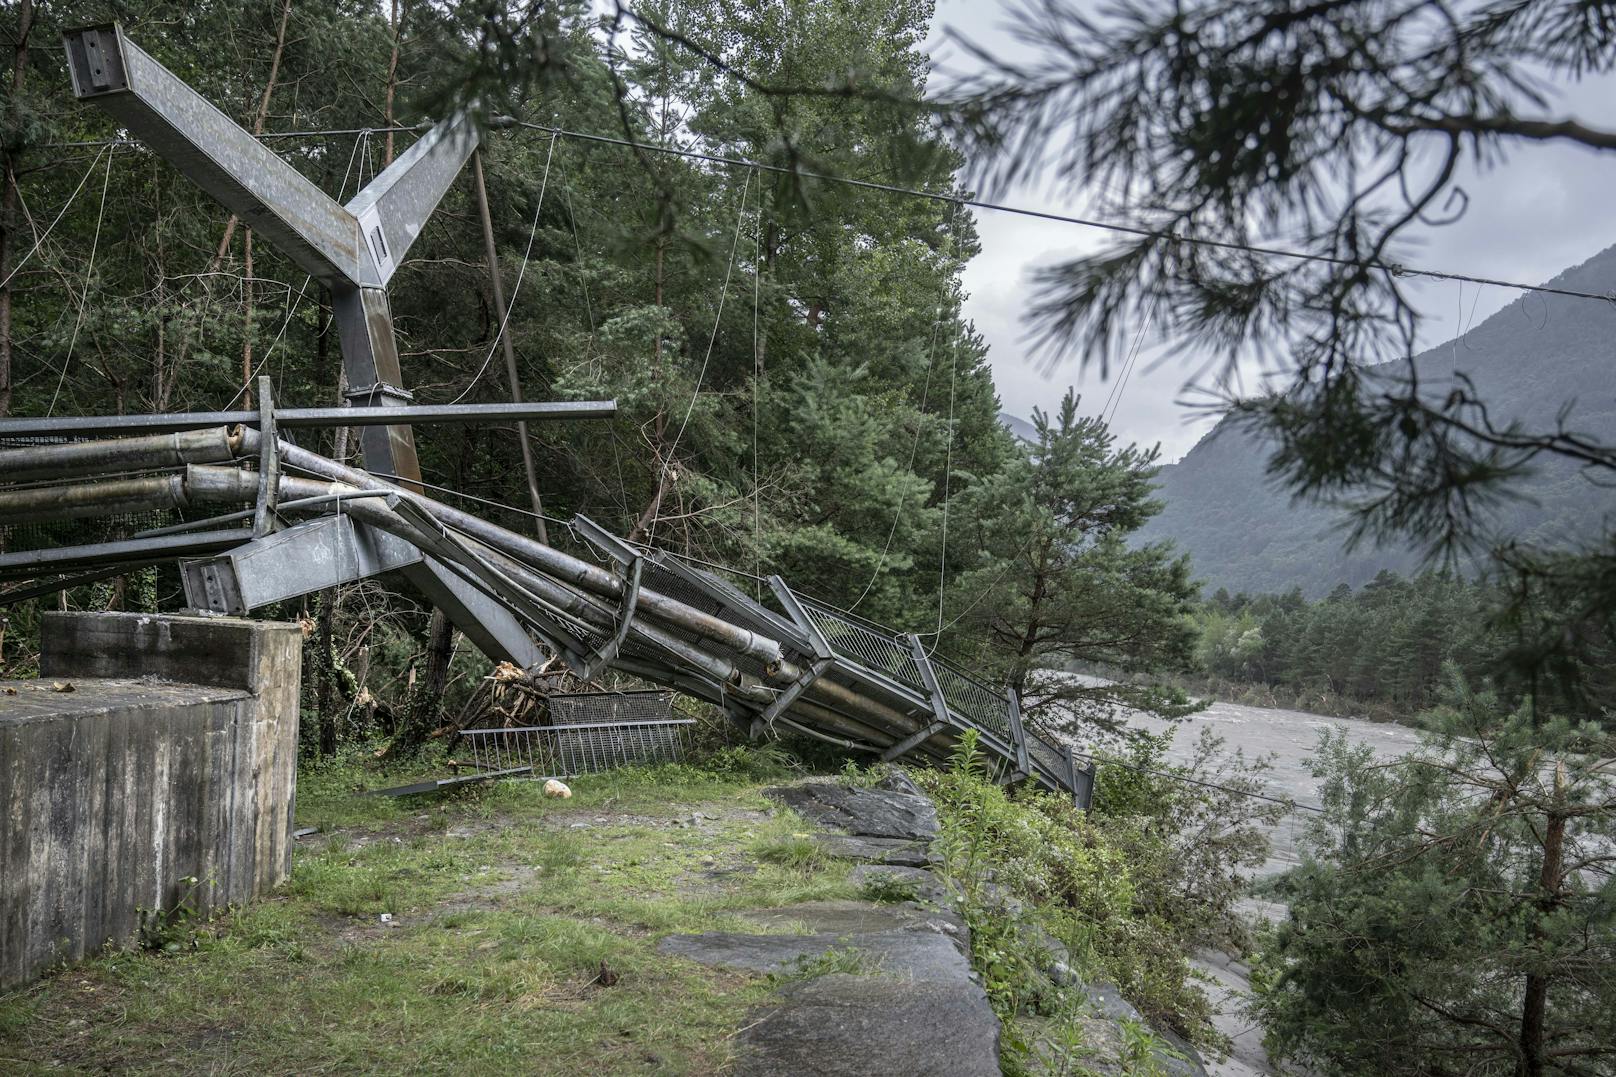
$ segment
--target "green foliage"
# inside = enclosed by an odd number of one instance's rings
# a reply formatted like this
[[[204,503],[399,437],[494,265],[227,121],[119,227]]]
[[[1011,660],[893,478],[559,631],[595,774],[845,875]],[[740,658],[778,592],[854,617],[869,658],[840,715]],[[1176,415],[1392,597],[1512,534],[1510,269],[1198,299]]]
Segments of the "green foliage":
[[[1466,1072],[1482,1074],[1611,1073],[1616,1062],[1606,1032],[1616,1021],[1616,885],[1608,869],[1616,828],[1609,806],[1610,780],[1597,764],[1616,747],[1593,727],[1533,716],[1530,705],[1511,710],[1494,695],[1454,687],[1450,702],[1431,716],[1436,729],[1423,750],[1390,767],[1338,736],[1325,736],[1312,769],[1322,783],[1326,813],[1309,831],[1306,861],[1286,877],[1281,891],[1291,913],[1267,938],[1253,978],[1271,1048],[1320,1072],[1410,1074],[1446,1071],[1460,1058]]]
[[[918,900],[918,889],[914,880],[897,874],[876,872],[869,875],[861,886],[860,896],[867,900],[879,903],[900,903]]]
[[[795,870],[812,870],[822,867],[829,859],[812,833],[812,827],[793,812],[781,810],[751,843],[751,853],[760,860]]]
[[[215,1071],[556,1072],[592,1069],[607,1074],[718,1073],[729,1071],[736,1032],[773,989],[764,977],[745,977],[657,953],[665,933],[747,929],[735,912],[854,896],[837,867],[807,872],[770,865],[714,876],[709,862],[737,863],[766,802],[754,780],[716,777],[695,767],[580,778],[571,801],[547,800],[534,782],[510,782],[476,797],[408,801],[354,796],[353,784],[391,785],[413,776],[347,763],[299,784],[298,823],[323,822],[326,832],[297,843],[291,883],[263,900],[186,927],[178,952],[107,952],[0,1000],[0,1070],[172,1072],[177,1042],[185,1044],[184,1069]],[[849,969],[845,949],[811,972]],[[694,810],[705,814],[702,827],[678,826]]]
[[[1356,593],[1342,584],[1323,600],[1308,603],[1298,589],[1284,595],[1232,595],[1221,589],[1197,611],[1197,660],[1217,692],[1250,685],[1263,690],[1253,701],[1330,713],[1363,713],[1413,719],[1443,696],[1451,667],[1468,683],[1489,686],[1513,703],[1534,693],[1543,706],[1591,720],[1601,720],[1612,694],[1611,665],[1601,657],[1609,650],[1590,637],[1583,640],[1592,661],[1556,665],[1534,681],[1522,676],[1517,660],[1540,633],[1577,630],[1562,621],[1547,592],[1532,595],[1533,614],[1508,613],[1510,599],[1495,585],[1427,573],[1408,581],[1384,571]],[[1577,599],[1562,595],[1560,611]]]
[[[1195,592],[1187,560],[1174,554],[1168,543],[1136,544],[1131,537],[1161,506],[1151,497],[1158,451],[1119,446],[1102,419],[1078,416],[1076,393],[1068,391],[1056,414],[1034,413],[1039,442],[1005,468],[993,483],[967,491],[959,539],[976,554],[960,594],[961,616],[984,642],[981,658],[1021,693],[1024,714],[1057,725],[1083,724],[1113,734],[1120,728],[1115,703],[1175,713],[1173,701],[1127,683],[1132,674],[1187,666],[1195,638],[1188,617]],[[1100,685],[1048,671],[1074,664],[1104,667],[1113,677]]]
[[[864,951],[852,946],[842,947],[832,947],[816,955],[799,957],[789,970],[769,974],[768,979],[774,983],[785,983],[814,978],[830,974],[863,975],[873,971],[870,958]]]
[[[1212,921],[1229,918],[1237,886],[1207,887],[1201,879],[1209,861],[1220,864],[1216,838],[1200,846],[1205,820],[1184,796],[1156,801],[1148,820],[1134,816],[1090,818],[1053,794],[1029,793],[1013,798],[986,778],[972,732],[966,731],[949,770],[918,775],[939,806],[944,869],[961,894],[961,911],[972,930],[972,957],[997,1012],[1009,1021],[1020,1011],[1058,1011],[1063,1002],[1039,974],[1035,959],[1042,931],[1065,944],[1084,979],[1111,982],[1146,1015],[1192,1037],[1211,1040],[1206,999],[1196,987],[1187,962],[1187,951],[1208,939]],[[1028,910],[1020,917],[1009,912],[1011,899]]]
[[[138,908],[137,940],[141,949],[169,953],[179,953],[186,945],[195,946],[194,930],[197,914],[194,902],[199,880],[193,876],[178,881],[186,890],[177,902],[167,908]]]

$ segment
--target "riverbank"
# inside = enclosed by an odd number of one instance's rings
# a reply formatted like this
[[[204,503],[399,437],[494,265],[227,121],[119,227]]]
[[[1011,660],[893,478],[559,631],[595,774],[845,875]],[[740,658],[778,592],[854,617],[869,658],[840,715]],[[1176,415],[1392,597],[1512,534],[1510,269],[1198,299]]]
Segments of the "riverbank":
[[[1235,705],[1310,714],[1321,717],[1341,718],[1374,723],[1403,725],[1413,729],[1422,729],[1417,713],[1399,709],[1388,704],[1365,701],[1319,689],[1291,690],[1262,683],[1239,682],[1212,676],[1176,676],[1163,682],[1192,696]]]

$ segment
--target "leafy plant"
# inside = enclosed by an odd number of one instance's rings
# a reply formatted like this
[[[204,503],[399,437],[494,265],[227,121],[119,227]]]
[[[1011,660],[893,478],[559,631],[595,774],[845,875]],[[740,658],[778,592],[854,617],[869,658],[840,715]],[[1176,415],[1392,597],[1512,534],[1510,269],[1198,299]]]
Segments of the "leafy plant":
[[[145,950],[169,953],[176,953],[187,947],[196,948],[195,923],[198,917],[195,899],[200,882],[194,875],[181,878],[180,883],[185,889],[178,901],[168,909],[137,907],[138,922],[137,937],[139,947]]]

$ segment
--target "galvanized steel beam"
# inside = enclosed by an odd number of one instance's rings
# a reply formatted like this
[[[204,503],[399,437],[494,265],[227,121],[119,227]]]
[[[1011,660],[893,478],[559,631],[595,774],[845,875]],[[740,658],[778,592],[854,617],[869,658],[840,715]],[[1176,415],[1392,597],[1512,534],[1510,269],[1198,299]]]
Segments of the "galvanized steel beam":
[[[1022,717],[1019,695],[1015,689],[1007,686],[1005,691],[1008,702],[1008,715],[1013,745],[1015,752],[1015,767],[1020,776],[1025,777],[1032,773],[1026,739],[1026,734]]]
[[[129,39],[115,23],[67,31],[63,39],[76,96],[97,104],[261,235],[268,238],[302,268],[330,288],[348,385],[367,395],[367,403],[391,407],[407,403],[385,287],[480,138],[469,116],[462,112],[438,124],[366,186],[347,206],[342,206]],[[421,479],[410,426],[400,423],[361,435],[365,463],[413,485]]]
[[[936,721],[945,725],[952,724],[954,720],[933,668],[922,644],[917,636],[909,633],[908,638],[912,655],[927,691],[933,715]]]
[[[143,539],[131,539],[102,543],[0,554],[0,575],[11,578],[66,571],[70,568],[115,563],[155,563],[180,557],[228,548],[250,540],[252,536],[250,527]]]
[[[179,568],[189,607],[234,615],[244,614],[266,605],[404,568],[422,561],[423,554],[410,543],[342,514],[317,518],[262,537],[212,558],[184,561]]]
[[[479,134],[469,115],[461,111],[434,126],[363,188],[344,208],[355,218],[377,271],[377,284],[385,287],[479,142]],[[372,283],[355,279],[358,284]]]
[[[947,724],[941,721],[934,721],[894,744],[881,753],[882,762],[892,762],[918,747],[932,737],[948,728]]]
[[[64,33],[68,64],[77,98],[94,102],[160,156],[166,159],[257,232],[271,240],[301,268],[329,286],[349,282],[381,284],[379,274],[360,239],[357,219],[298,171],[125,36],[117,24],[101,24]]]
[[[394,408],[361,406],[349,407],[275,408],[276,425],[285,429],[384,426],[401,421],[417,424],[600,419],[616,415],[616,401],[582,401],[509,404],[411,405]],[[0,419],[0,439],[34,437],[79,437],[198,430],[236,426],[257,428],[261,417],[256,409],[162,414]],[[49,449],[67,450],[68,444],[0,450],[0,454]],[[213,462],[203,458],[189,462]]]
[[[436,607],[442,610],[478,649],[492,658],[505,660],[525,669],[541,663],[547,656],[533,641],[524,627],[505,606],[488,596],[435,558],[427,557],[418,564],[404,568],[401,574]]]

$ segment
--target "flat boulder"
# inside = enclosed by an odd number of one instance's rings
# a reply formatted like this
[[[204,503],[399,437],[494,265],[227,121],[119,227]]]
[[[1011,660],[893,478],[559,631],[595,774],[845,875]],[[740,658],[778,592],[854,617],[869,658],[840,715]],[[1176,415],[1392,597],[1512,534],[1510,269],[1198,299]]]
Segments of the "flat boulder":
[[[912,902],[878,904],[852,900],[821,900],[774,908],[742,912],[737,915],[744,921],[770,931],[793,931],[798,933],[843,935],[919,929],[942,933],[954,938],[961,938],[966,931],[963,919],[951,911],[928,909]]]
[[[815,824],[840,830],[855,836],[929,842],[938,835],[937,812],[931,801],[917,790],[905,776],[901,782],[889,777],[889,786],[859,787],[831,781],[810,781],[766,790],[764,794],[791,808]]]
[[[930,850],[929,843],[895,838],[877,838],[835,833],[816,835],[816,840],[827,855],[838,859],[853,860],[882,865],[922,868],[941,862]]]
[[[951,896],[948,888],[933,872],[920,867],[875,863],[860,863],[851,870],[848,877],[850,883],[866,891],[881,890],[896,894],[904,894],[916,901],[938,905],[948,905]]]
[[[981,988],[969,982],[936,983],[834,973],[787,985],[770,1005],[754,1012],[740,1039],[735,1071],[743,1077],[800,1077],[806,1073],[827,1077],[866,1077],[871,1074],[924,1075],[931,1077],[993,1077],[999,1074],[999,1024]]]
[[[847,956],[863,972],[884,980],[891,978],[915,982],[924,981],[968,991],[976,989],[961,940],[939,927],[938,931],[927,928],[891,931],[803,934],[754,934],[723,932],[667,936],[657,945],[660,953],[731,970],[780,975],[812,972],[820,959]]]

